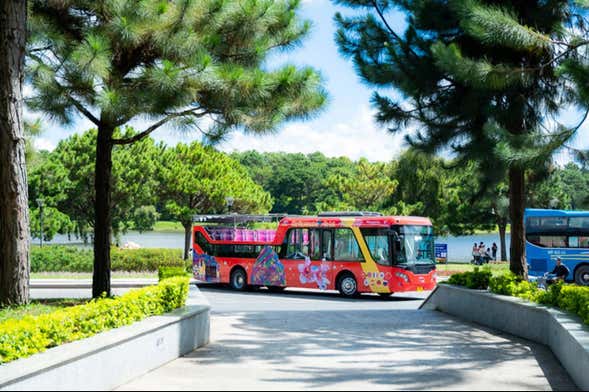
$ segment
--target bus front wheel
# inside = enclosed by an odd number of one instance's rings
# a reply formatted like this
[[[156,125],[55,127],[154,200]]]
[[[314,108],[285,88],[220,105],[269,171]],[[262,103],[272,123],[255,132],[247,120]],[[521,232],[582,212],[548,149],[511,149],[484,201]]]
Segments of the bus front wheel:
[[[579,267],[578,267],[575,273],[575,283],[579,285],[585,286],[589,286],[589,265],[583,265]]]
[[[347,273],[342,275],[339,279],[338,284],[338,290],[343,296],[348,297],[355,297],[358,293],[358,289],[356,280],[352,274]]]
[[[246,289],[247,285],[247,276],[244,270],[240,268],[238,268],[231,272],[230,283],[231,288],[235,290],[242,291]]]

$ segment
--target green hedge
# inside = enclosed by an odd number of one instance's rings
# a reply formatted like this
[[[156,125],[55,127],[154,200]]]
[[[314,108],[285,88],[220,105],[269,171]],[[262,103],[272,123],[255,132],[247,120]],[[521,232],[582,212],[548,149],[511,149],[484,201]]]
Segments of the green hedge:
[[[466,271],[468,272],[454,274],[450,276],[447,282],[449,284],[460,285],[472,289],[479,289],[483,290],[487,289],[489,285],[489,281],[493,273],[488,269],[484,268],[481,270],[476,266],[473,271]]]
[[[65,343],[85,338],[110,329],[121,327],[150,316],[162,314],[171,311],[184,305],[188,294],[189,282],[188,278],[178,277],[165,280],[154,286],[133,290],[118,298],[104,298],[92,301],[86,304],[57,310],[51,313],[38,316],[30,316],[16,320],[10,320],[0,323],[0,364],[28,356]]]
[[[517,297],[541,304],[557,307],[580,316],[584,323],[589,324],[589,287],[565,284],[558,282],[549,286],[548,290],[540,290],[535,283],[523,280],[511,272],[497,276],[491,276],[489,271],[475,269],[475,271],[452,275],[447,282],[448,283],[475,289],[488,289],[492,292],[497,294]]]
[[[71,246],[47,246],[43,247],[32,247],[31,256],[31,272],[93,272],[93,253],[91,249],[84,249]],[[182,250],[178,249],[153,249],[149,248],[139,249],[121,249],[113,247],[111,250],[111,271],[117,271],[140,272],[156,272],[158,268],[163,266],[170,267],[186,267],[187,263],[182,258]]]
[[[166,279],[174,277],[191,277],[191,275],[185,267],[159,267],[158,272],[158,278],[160,281]]]

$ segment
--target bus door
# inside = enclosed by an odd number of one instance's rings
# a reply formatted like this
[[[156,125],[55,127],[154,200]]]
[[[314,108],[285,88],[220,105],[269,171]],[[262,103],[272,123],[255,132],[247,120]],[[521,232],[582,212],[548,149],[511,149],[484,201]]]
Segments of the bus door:
[[[287,286],[310,288],[325,290],[329,288],[332,283],[331,274],[331,266],[325,254],[332,251],[326,248],[326,252],[323,251],[323,241],[322,232],[326,232],[328,237],[330,232],[316,228],[293,228],[288,231],[285,243],[282,249],[280,259],[283,260],[287,273]],[[329,244],[333,243],[330,238]]]

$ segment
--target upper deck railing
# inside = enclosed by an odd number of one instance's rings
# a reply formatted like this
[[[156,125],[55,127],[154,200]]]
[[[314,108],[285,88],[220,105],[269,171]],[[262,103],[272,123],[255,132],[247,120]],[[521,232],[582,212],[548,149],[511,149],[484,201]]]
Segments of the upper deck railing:
[[[236,224],[254,222],[272,222],[277,221],[287,216],[287,214],[263,214],[258,215],[254,214],[223,214],[193,215],[193,223],[203,223],[226,224]]]

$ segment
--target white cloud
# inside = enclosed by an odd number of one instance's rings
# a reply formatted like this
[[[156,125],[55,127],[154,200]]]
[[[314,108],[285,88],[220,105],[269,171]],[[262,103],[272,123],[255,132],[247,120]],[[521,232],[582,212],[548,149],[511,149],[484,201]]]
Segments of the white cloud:
[[[34,145],[35,149],[40,150],[45,150],[52,151],[56,146],[55,142],[46,138],[41,137],[39,138],[34,139]]]
[[[320,125],[316,127],[308,123],[297,123],[287,124],[279,133],[263,136],[245,135],[241,133],[236,133],[227,141],[220,145],[220,149],[227,152],[236,151],[256,150],[262,152],[280,151],[292,153],[298,152],[307,154],[318,151],[330,157],[346,156],[354,160],[364,157],[371,161],[384,160],[389,160],[398,155],[401,149],[405,147],[402,134],[393,135],[375,123],[373,119],[374,112],[366,106],[362,106],[352,121],[337,123],[332,126],[326,125],[327,121],[321,121]]]

